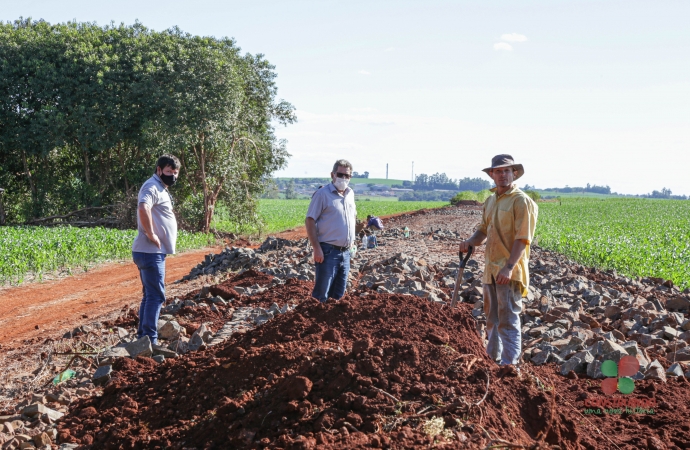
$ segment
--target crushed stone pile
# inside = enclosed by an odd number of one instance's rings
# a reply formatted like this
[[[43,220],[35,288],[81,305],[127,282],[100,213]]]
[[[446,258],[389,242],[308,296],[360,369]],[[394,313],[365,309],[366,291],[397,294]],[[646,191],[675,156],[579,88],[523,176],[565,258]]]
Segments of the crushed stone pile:
[[[632,379],[653,379],[665,382],[668,377],[690,377],[690,321],[687,316],[690,309],[690,295],[679,291],[671,281],[657,278],[632,279],[618,275],[613,271],[601,272],[568,261],[560,255],[537,249],[531,264],[531,283],[529,296],[525,303],[523,318],[523,335],[524,359],[538,365],[549,363],[559,364],[561,375],[586,376],[596,379],[606,378],[601,369],[602,362],[608,359],[618,363],[623,356],[633,356],[639,361],[639,370]]]

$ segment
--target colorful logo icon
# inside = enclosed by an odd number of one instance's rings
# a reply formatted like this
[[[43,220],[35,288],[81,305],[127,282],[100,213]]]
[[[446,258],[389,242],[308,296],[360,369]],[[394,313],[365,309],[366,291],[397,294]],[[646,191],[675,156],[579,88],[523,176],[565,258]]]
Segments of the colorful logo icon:
[[[628,355],[621,358],[617,365],[613,360],[605,360],[601,366],[601,371],[607,378],[602,381],[602,390],[606,395],[611,395],[618,391],[623,394],[629,394],[633,392],[635,386],[634,381],[631,377],[635,375],[639,370],[640,365],[636,357]]]

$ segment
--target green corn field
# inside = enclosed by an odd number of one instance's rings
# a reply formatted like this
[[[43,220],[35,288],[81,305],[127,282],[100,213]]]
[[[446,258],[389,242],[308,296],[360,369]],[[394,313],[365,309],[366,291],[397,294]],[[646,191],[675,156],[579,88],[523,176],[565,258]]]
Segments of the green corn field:
[[[573,199],[565,198],[560,202],[539,203],[539,216],[536,234],[537,243],[542,247],[561,253],[583,264],[604,269],[614,269],[627,276],[653,276],[671,280],[682,289],[690,287],[690,201],[653,200],[649,199]]]
[[[218,209],[218,215],[211,227],[224,231],[235,232],[251,232],[274,233],[304,225],[305,218],[310,200],[294,200],[260,199],[258,212],[263,222],[263,228],[241,229],[223,220],[223,208]],[[407,202],[372,200],[356,201],[358,219],[365,220],[368,214],[382,216],[424,209],[448,206],[448,202],[439,201],[435,202]]]
[[[131,258],[131,245],[136,234],[136,230],[121,230],[101,228],[49,227],[0,227],[0,284],[20,284],[27,273],[33,273],[41,280],[42,274],[60,269],[80,268],[98,262]],[[181,251],[192,248],[204,247],[214,242],[212,235],[180,231],[178,235],[177,250]]]

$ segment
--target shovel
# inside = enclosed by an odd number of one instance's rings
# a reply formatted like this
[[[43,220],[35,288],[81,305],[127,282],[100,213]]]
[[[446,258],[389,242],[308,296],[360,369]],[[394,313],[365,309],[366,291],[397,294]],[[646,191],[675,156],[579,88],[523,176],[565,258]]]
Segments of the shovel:
[[[468,251],[466,255],[463,260],[463,253],[459,252],[460,263],[456,277],[454,290],[450,307],[454,308],[457,302],[459,289],[463,276],[464,270],[469,259],[473,251],[473,247],[469,245]]]

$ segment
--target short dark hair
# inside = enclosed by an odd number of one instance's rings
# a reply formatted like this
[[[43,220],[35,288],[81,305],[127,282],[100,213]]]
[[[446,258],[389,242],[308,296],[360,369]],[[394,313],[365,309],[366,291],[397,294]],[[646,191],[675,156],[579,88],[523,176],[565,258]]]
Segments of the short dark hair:
[[[169,166],[175,169],[180,169],[181,164],[178,158],[173,155],[167,154],[159,157],[157,163],[157,167],[164,169]]]

